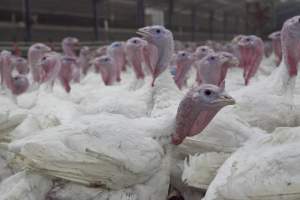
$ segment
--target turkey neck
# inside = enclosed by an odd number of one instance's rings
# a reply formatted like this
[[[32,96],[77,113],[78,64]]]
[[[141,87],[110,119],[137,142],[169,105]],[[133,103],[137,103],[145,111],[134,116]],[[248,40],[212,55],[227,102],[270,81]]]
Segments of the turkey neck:
[[[274,79],[273,76],[271,81],[270,79],[271,85],[271,87],[280,95],[284,95],[289,98],[291,98],[293,95],[296,83],[296,77],[298,76],[290,76],[288,69],[285,63],[284,59],[283,58],[278,68],[274,73]]]
[[[5,56],[3,59],[3,67],[4,81],[7,87],[10,89],[12,88],[12,73],[11,58]]]

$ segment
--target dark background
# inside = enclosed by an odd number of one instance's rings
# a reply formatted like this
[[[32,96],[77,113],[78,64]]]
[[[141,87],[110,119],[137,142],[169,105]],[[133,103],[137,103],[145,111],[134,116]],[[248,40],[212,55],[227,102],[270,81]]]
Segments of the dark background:
[[[76,36],[82,41],[102,41],[123,40],[133,35],[137,28],[145,25],[149,25],[153,23],[152,16],[146,13],[146,9],[156,9],[163,13],[164,19],[164,25],[171,29],[174,33],[176,39],[186,41],[201,41],[209,39],[220,40],[228,40],[238,33],[247,34],[256,34],[264,38],[270,33],[281,28],[283,22],[288,18],[295,15],[300,14],[300,0],[261,0],[257,1],[253,0],[147,0],[0,0],[0,41],[6,42],[17,41],[42,41],[46,42],[59,41],[66,36]]]

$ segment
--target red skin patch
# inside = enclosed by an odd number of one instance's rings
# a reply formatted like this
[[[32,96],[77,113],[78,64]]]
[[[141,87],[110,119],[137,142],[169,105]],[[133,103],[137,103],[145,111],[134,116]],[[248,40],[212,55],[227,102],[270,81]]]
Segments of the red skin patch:
[[[193,136],[199,133],[206,127],[216,114],[217,113],[219,109],[212,109],[208,111],[204,111],[202,107],[197,101],[197,99],[192,97],[192,92],[189,92],[186,97],[182,100],[178,108],[176,119],[176,127],[175,132],[172,136],[172,143],[176,145],[180,144],[187,136]]]
[[[128,58],[128,60],[131,64],[135,73],[137,79],[144,79],[145,76],[143,70],[142,66],[143,58],[143,53],[141,49],[130,48],[128,47],[126,51]]]
[[[156,46],[152,44],[148,43],[146,47],[143,50],[143,51],[145,62],[146,65],[151,74],[153,75],[154,73],[155,66],[158,60],[158,50]]]
[[[111,63],[106,63],[108,64],[102,64],[104,65],[99,64],[95,64],[95,66],[99,71],[101,75],[103,81],[105,85],[112,85],[117,79],[117,75],[116,73],[118,69],[117,70],[117,66]]]
[[[281,31],[281,38],[282,54],[284,58],[284,61],[289,73],[290,77],[297,76],[297,72],[298,70],[297,68],[300,56],[300,52],[299,33],[299,25],[300,17],[298,16],[294,16],[296,17],[291,18],[285,22]]]
[[[221,76],[217,85],[222,88],[226,87],[225,86],[225,80],[229,66],[226,64],[224,64],[221,69]]]
[[[264,50],[264,45],[262,41],[258,39],[256,39],[255,42],[255,44],[251,46],[241,46],[239,47],[240,53],[240,64],[241,66],[244,70],[243,76],[245,81],[245,85],[248,85],[250,80],[256,73],[261,62],[263,58]]]
[[[59,77],[60,81],[62,84],[66,92],[69,93],[71,90],[70,82],[73,78],[72,76],[73,72],[72,65],[71,63],[65,63],[67,64],[62,64],[62,66],[59,73]]]
[[[298,58],[297,53],[293,47],[288,47],[287,50],[287,62],[289,66],[289,73],[291,77],[296,76],[297,76],[297,67],[299,59]]]
[[[275,40],[274,41],[273,39],[272,44],[276,58],[276,63],[277,67],[281,62],[282,58],[282,51],[281,42],[280,38]]]
[[[179,62],[177,63],[176,74],[174,79],[176,84],[177,85],[179,89],[181,89],[185,82],[187,77],[186,77],[189,70],[190,70],[192,62],[194,61],[190,60],[184,60],[186,61]]]
[[[143,71],[142,68],[142,63],[141,59],[137,57],[138,58],[136,58],[131,61],[132,63],[133,68],[136,75],[136,78],[139,79],[144,79],[145,76]]]

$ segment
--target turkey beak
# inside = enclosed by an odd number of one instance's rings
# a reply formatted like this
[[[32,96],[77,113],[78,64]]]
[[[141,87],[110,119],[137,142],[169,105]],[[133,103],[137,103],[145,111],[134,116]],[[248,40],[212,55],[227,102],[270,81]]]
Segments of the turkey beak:
[[[236,102],[233,97],[232,97],[225,93],[224,95],[224,93],[220,95],[218,99],[213,102],[216,103],[220,103],[224,105],[234,105]]]
[[[146,38],[150,36],[149,29],[148,27],[146,27],[138,29],[137,33],[136,31],[137,34],[142,36],[142,37]]]

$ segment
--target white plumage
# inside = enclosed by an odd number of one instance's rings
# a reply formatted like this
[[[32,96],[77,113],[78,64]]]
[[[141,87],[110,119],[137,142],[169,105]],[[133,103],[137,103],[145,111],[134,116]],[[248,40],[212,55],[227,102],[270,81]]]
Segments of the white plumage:
[[[300,180],[297,166],[299,166],[299,154],[298,150],[299,138],[299,128],[279,128],[271,135],[266,135],[263,137],[257,138],[235,152],[224,164],[219,171],[217,176],[210,186],[204,200],[240,199],[263,200],[276,200],[283,199],[287,200],[298,199],[300,198],[300,193],[299,186]]]

